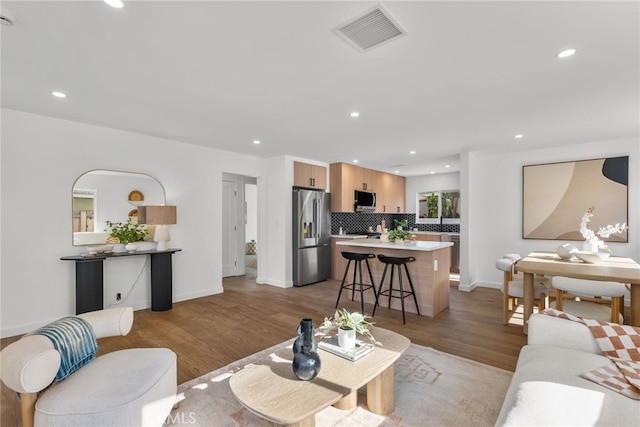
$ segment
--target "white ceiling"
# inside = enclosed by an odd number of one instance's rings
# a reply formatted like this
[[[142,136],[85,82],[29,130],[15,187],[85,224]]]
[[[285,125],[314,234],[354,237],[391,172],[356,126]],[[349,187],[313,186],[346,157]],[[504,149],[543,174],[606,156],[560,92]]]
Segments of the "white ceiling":
[[[405,176],[458,170],[458,153],[471,150],[516,150],[640,136],[639,1],[467,1],[390,1],[382,3],[407,31],[408,35],[361,54],[331,32],[332,28],[378,4],[366,1],[256,1],[125,1],[124,9],[115,9],[97,1],[3,1],[1,6],[15,17],[15,26],[2,26],[2,106],[14,109],[264,157],[287,154],[331,163],[358,159],[361,166],[387,171],[399,170]],[[558,60],[554,54],[568,47],[577,48],[576,56]],[[52,98],[52,90],[66,91],[67,99]],[[348,115],[353,109],[362,113],[357,120]]]

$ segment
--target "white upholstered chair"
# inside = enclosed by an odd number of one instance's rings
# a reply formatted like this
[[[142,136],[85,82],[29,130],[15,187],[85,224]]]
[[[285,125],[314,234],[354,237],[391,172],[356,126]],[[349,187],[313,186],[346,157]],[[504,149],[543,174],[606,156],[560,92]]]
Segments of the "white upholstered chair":
[[[52,383],[61,365],[61,354],[55,349],[52,341],[45,335],[27,335],[4,348],[0,354],[0,378],[10,388],[19,393],[23,426],[161,426],[176,402],[177,376],[175,352],[165,348],[138,348],[115,351],[93,359],[61,381]],[[85,313],[77,316],[90,324],[97,338],[128,334],[132,326],[133,314],[131,306]]]
[[[556,289],[558,296],[551,306],[559,310],[584,318],[602,320],[622,324],[624,320],[623,314],[624,304],[624,297],[630,293],[625,284],[614,282],[597,281],[554,276],[551,280],[552,286]]]
[[[502,289],[503,295],[503,324],[509,324],[509,320],[518,304],[518,299],[524,298],[524,281],[523,274],[514,274],[514,264],[521,258],[519,254],[509,253],[496,261],[496,268],[504,273]],[[549,280],[545,277],[536,275],[534,278],[534,299],[538,304],[538,309],[542,310],[547,307],[548,303],[549,292],[551,287]]]

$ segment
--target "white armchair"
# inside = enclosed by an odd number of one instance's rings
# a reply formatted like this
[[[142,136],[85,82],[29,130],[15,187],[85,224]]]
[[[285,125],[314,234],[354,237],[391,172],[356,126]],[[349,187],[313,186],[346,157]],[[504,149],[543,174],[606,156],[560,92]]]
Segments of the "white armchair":
[[[175,402],[177,381],[176,356],[173,351],[163,348],[140,348],[117,351],[98,357],[80,368],[62,381],[52,383],[60,366],[61,358],[50,339],[42,335],[28,335],[4,348],[0,354],[0,378],[10,388],[19,393],[23,426],[75,426],[108,425],[112,426],[133,425],[162,425]],[[133,314],[131,306],[85,313],[77,316],[90,323],[97,338],[128,334],[132,326]]]

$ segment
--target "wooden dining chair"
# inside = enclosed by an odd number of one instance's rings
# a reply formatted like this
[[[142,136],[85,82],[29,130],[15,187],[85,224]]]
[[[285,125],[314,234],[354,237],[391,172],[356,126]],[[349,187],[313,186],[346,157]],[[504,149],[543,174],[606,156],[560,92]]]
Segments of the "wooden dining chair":
[[[503,324],[507,325],[514,312],[517,308],[519,304],[518,300],[524,298],[524,280],[523,275],[514,273],[514,264],[521,258],[519,254],[509,253],[496,261],[496,268],[504,273],[502,289],[503,295]],[[549,280],[542,276],[536,275],[534,278],[534,299],[537,303],[539,312],[548,307],[551,284]]]

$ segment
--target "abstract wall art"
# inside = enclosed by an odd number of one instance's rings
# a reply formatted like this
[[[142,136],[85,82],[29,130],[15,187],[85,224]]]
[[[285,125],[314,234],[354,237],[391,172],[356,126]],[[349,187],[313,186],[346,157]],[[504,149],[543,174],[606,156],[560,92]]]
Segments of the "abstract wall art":
[[[587,210],[593,208],[592,216],[587,228],[596,231],[601,227],[628,222],[628,172],[629,156],[605,158],[523,166],[523,194],[522,235],[524,239],[575,240],[584,240],[579,230],[580,221]],[[628,242],[627,232],[613,235],[603,240],[613,242]]]

